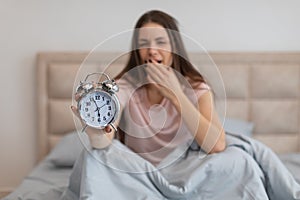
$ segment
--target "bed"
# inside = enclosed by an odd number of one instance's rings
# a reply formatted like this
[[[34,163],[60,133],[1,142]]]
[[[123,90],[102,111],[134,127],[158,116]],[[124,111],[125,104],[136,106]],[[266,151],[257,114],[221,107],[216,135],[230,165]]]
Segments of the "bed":
[[[218,53],[214,52],[209,54],[217,66],[225,85],[227,105],[226,112],[227,128],[243,132],[267,145],[279,156],[298,182],[300,182],[300,74],[300,53]],[[74,83],[79,81],[83,77],[76,76],[82,62],[87,66],[81,74],[97,71],[105,71],[112,76],[116,74],[122,69],[127,57],[119,52],[98,52],[86,59],[88,52],[42,52],[37,55],[37,69],[36,67],[38,110],[37,116],[38,121],[37,134],[38,159],[36,168],[27,176],[18,188],[4,199],[38,199],[42,196],[48,199],[58,199],[69,184],[69,178],[75,161],[82,149],[82,145],[76,136],[75,125],[70,108]],[[190,53],[189,55],[194,65],[202,65],[208,77],[210,73],[209,60],[203,59],[200,53]],[[212,85],[216,81],[210,79]]]

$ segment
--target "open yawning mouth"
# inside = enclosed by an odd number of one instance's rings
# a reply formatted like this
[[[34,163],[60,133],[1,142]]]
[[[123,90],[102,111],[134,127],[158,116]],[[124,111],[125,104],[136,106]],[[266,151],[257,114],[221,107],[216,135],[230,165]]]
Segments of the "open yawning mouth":
[[[149,59],[144,61],[144,63],[150,62],[151,63],[154,61],[160,64],[163,63],[161,59],[157,59],[151,58]]]
[[[162,63],[162,59],[156,58],[150,58],[149,60],[150,62],[154,60],[154,61],[158,63]]]

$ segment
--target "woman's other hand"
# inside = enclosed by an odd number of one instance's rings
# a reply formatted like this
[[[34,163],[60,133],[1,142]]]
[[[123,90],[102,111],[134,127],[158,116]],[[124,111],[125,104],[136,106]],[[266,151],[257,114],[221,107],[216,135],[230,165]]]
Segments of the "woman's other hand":
[[[172,101],[176,101],[176,95],[177,95],[183,92],[179,81],[174,71],[171,67],[167,66],[164,65],[153,59],[149,59],[147,62],[147,66],[146,69],[148,81],[151,83],[154,83],[154,85],[158,90],[161,94],[163,96],[167,98]]]

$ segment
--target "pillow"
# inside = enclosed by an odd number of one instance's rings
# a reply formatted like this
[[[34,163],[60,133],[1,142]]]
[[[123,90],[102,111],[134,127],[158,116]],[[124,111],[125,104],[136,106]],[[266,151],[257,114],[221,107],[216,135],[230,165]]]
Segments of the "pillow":
[[[226,132],[239,134],[246,135],[250,137],[252,137],[253,133],[254,125],[252,122],[245,121],[240,119],[229,118],[225,118],[224,126],[223,127],[225,131]]]
[[[48,157],[48,158],[55,166],[60,167],[72,167],[80,154],[84,147],[81,141],[79,140],[83,139],[84,144],[89,144],[88,138],[86,134],[82,134],[80,138],[79,137],[76,131],[70,133],[63,137],[50,153]],[[254,125],[252,122],[250,122],[238,119],[230,118],[226,118],[224,124],[224,128],[225,132],[240,134],[246,135],[250,137],[252,136]]]
[[[82,141],[79,139],[83,139],[84,144],[89,144],[87,135],[86,134],[82,134],[80,138],[76,131],[75,131],[68,134],[62,138],[50,153],[48,157],[48,158],[55,166],[60,167],[72,167],[77,159],[81,152],[84,148]]]

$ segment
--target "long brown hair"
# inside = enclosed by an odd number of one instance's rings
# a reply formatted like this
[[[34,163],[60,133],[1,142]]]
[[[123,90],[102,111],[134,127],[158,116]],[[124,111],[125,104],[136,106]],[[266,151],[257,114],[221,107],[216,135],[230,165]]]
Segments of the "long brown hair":
[[[129,72],[129,76],[126,74],[126,79],[130,78],[129,82],[136,84],[140,83],[144,80],[146,75],[145,71],[140,69],[136,70],[130,70],[138,66],[144,64],[140,57],[138,50],[138,43],[139,29],[147,23],[151,22],[156,23],[160,25],[166,29],[169,38],[171,43],[173,62],[171,67],[182,75],[182,76],[190,78],[189,82],[193,86],[191,87],[198,86],[197,82],[198,83],[206,82],[203,77],[193,66],[190,62],[181,37],[179,31],[177,24],[177,20],[165,13],[156,9],[151,11],[147,12],[140,17],[136,24],[132,39],[131,50],[129,54],[129,58],[125,68],[114,78],[119,79],[125,74]]]

